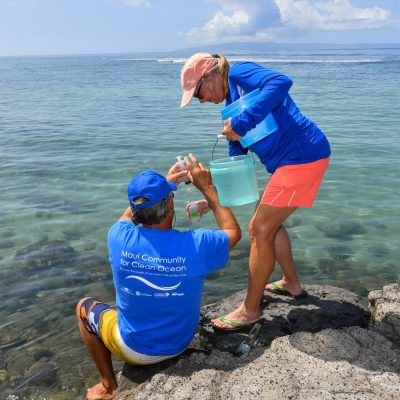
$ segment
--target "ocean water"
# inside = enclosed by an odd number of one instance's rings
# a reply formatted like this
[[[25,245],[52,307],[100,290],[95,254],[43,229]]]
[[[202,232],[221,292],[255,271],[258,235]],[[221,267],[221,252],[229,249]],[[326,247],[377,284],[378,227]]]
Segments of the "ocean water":
[[[219,111],[224,105],[192,103],[187,109],[180,110],[180,70],[187,57],[118,55],[95,55],[91,56],[0,58],[0,322],[0,393],[7,399],[74,399],[97,381],[97,373],[81,342],[74,314],[75,303],[81,298],[90,295],[112,303],[114,294],[107,254],[107,231],[127,206],[126,185],[136,173],[149,168],[165,173],[177,156],[192,152],[206,165],[214,158],[226,156],[227,144],[219,141],[212,153],[217,133],[222,127]],[[304,114],[313,119],[326,132],[332,147],[331,163],[314,207],[310,209],[299,209],[287,222],[300,277],[303,283],[333,285],[347,288],[366,298],[368,291],[400,279],[400,217],[398,176],[400,168],[400,74],[400,49],[359,49],[355,50],[285,51],[265,54],[227,55],[229,61],[252,60],[288,74],[295,81],[290,93]],[[228,268],[207,278],[203,303],[209,303],[246,287],[249,240],[245,230],[255,208],[254,204],[233,208],[245,235],[232,254]],[[176,196],[177,228],[217,227],[209,214],[199,223],[188,223],[184,210],[186,202],[201,197],[194,187],[181,185]],[[260,193],[269,176],[259,163],[257,174]],[[278,266],[272,277],[280,278]]]

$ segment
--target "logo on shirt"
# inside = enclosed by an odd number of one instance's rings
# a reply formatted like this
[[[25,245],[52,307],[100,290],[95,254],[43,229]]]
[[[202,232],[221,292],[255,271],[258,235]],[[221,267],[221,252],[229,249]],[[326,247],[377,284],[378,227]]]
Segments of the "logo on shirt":
[[[165,293],[154,293],[154,297],[165,297],[163,298],[169,297],[170,294],[167,292]]]
[[[152,294],[142,292],[138,291],[132,292],[134,291],[128,290],[130,289],[126,287],[122,287],[121,290],[131,295],[142,296],[148,297],[152,297]]]
[[[176,289],[180,286],[181,282],[173,286],[159,286],[142,277],[133,275],[129,275],[131,276],[126,277],[126,279],[136,279],[140,281],[146,285],[156,290],[167,291],[171,291]]]

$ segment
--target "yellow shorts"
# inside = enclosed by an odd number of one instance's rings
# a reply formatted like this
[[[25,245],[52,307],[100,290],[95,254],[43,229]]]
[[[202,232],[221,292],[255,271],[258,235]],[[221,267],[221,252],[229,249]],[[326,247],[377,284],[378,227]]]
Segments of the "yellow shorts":
[[[169,355],[148,355],[140,353],[132,349],[125,344],[121,337],[117,321],[118,313],[116,308],[104,303],[100,302],[93,298],[87,298],[82,303],[80,309],[80,318],[85,328],[88,332],[97,336],[110,351],[114,355],[130,364],[137,365],[145,365],[157,363],[176,356],[179,354]]]

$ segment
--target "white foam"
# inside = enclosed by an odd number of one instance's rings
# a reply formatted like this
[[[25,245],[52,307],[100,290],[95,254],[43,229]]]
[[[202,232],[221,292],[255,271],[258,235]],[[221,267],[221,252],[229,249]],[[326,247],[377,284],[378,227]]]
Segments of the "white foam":
[[[369,58],[345,59],[347,58],[337,59],[332,58],[326,59],[320,58],[316,59],[288,58],[275,58],[253,57],[236,57],[228,57],[229,61],[235,62],[242,61],[251,61],[259,63],[373,63],[382,62],[382,59],[374,58]],[[188,58],[166,58],[162,59],[158,59],[157,62],[162,63],[185,63]]]

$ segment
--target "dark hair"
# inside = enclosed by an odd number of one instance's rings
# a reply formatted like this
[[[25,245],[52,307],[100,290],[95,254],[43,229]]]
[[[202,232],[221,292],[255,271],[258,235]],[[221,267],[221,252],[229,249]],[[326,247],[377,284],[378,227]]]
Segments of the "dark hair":
[[[136,224],[140,224],[151,225],[160,223],[168,214],[170,212],[170,208],[168,204],[168,199],[172,197],[172,191],[168,196],[159,202],[148,207],[141,209],[132,209],[132,222]],[[138,201],[144,203],[149,200],[146,198],[143,197],[139,198],[135,198],[134,201],[136,202]]]

